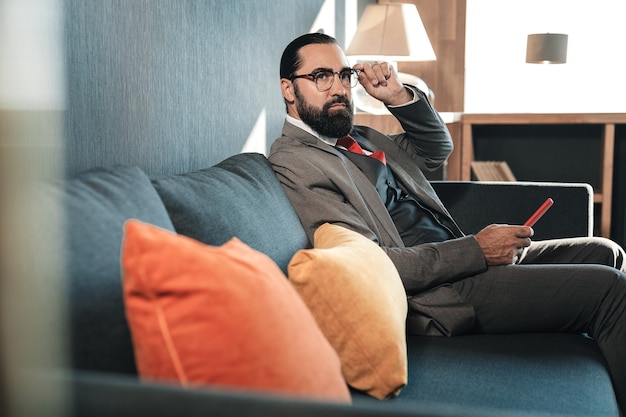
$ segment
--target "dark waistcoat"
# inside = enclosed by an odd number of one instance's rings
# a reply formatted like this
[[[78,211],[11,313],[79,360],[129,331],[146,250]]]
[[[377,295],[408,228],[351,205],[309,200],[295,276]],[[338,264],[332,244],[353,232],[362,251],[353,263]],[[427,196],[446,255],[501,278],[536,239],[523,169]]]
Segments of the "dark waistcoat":
[[[357,166],[376,188],[390,215],[402,239],[405,246],[414,246],[418,244],[433,242],[438,242],[454,238],[454,233],[441,222],[436,213],[429,209],[414,197],[409,195],[399,187],[392,170],[386,165],[374,158],[365,155],[361,155],[338,148],[342,152]]]

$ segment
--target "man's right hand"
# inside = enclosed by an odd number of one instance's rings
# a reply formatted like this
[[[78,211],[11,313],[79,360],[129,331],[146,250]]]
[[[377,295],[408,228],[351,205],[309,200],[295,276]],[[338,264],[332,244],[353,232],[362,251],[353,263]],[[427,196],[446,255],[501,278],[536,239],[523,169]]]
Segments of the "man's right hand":
[[[534,233],[533,228],[526,226],[520,226],[492,224],[486,227],[476,234],[475,237],[482,250],[488,265],[502,265],[515,263],[525,247],[529,246],[531,242],[530,238]]]

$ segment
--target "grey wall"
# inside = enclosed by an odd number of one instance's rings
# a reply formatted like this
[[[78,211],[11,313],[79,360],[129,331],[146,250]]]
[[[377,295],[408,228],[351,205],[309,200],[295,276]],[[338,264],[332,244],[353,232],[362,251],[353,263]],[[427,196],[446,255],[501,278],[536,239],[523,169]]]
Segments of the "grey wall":
[[[204,168],[241,151],[262,111],[266,110],[266,131],[268,145],[279,135],[284,116],[284,107],[279,89],[278,64],[283,49],[291,39],[310,30],[324,0],[257,0],[253,1],[203,0],[65,0],[64,10],[67,98],[65,117],[65,166],[67,176],[95,166],[121,163],[138,165],[152,175],[183,172]],[[336,33],[343,33],[343,0],[336,0]]]

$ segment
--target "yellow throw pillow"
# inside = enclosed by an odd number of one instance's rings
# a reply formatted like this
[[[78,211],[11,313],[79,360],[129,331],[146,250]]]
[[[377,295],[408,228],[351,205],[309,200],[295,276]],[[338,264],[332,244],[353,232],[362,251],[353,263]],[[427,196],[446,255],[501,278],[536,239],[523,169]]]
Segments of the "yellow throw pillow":
[[[391,260],[380,247],[362,235],[337,225],[324,224],[314,234],[314,249],[300,250],[294,255],[288,267],[288,275],[292,284],[308,306],[323,332],[340,357],[343,375],[349,385],[374,397],[384,399],[396,396],[406,384],[408,376],[405,325],[408,310],[406,294],[397,270]]]

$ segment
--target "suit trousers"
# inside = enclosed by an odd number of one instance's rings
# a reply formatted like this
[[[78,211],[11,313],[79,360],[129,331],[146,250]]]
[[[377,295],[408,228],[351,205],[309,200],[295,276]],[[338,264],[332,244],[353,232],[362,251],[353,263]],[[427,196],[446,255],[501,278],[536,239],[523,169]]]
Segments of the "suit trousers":
[[[596,341],[607,362],[620,408],[623,414],[626,410],[626,280],[623,249],[609,240],[600,238],[574,238],[533,243],[523,255],[519,264],[490,267],[485,272],[459,281],[451,285],[465,302],[474,309],[473,333],[544,332],[586,333]]]

